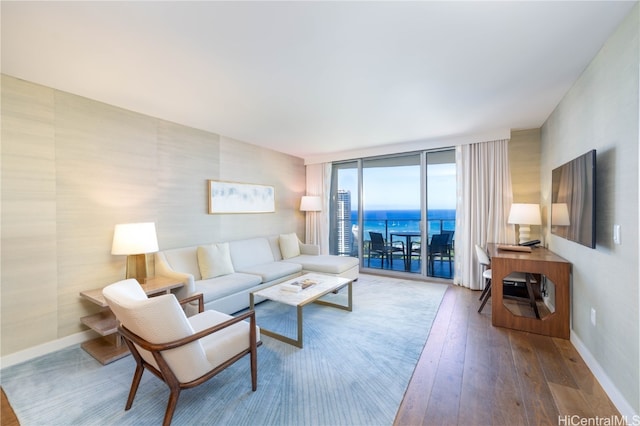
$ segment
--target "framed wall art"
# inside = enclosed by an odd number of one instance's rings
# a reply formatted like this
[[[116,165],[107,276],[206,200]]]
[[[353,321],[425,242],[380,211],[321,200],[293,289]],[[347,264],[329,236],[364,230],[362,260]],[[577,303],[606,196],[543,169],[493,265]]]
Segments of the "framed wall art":
[[[209,192],[209,214],[242,213],[268,213],[275,212],[274,186],[242,183],[209,180],[208,188]]]

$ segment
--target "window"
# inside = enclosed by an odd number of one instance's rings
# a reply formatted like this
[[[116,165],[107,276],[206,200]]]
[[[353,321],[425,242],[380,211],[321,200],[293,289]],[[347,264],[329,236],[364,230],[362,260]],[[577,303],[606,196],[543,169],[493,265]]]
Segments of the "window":
[[[449,149],[444,151],[424,152],[362,159],[333,164],[330,245],[332,254],[345,255],[359,257],[362,268],[383,269],[447,278],[453,278],[453,255],[455,236],[455,211],[456,187],[455,150]],[[434,235],[447,235],[448,241],[444,247],[431,247],[430,242]],[[372,232],[376,239],[382,238],[382,245],[372,241]]]

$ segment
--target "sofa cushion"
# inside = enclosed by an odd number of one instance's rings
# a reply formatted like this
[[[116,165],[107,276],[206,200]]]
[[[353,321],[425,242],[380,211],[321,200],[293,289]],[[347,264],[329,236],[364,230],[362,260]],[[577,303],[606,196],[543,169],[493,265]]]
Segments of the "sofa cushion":
[[[279,237],[279,245],[280,249],[283,259],[287,259],[301,255],[300,254],[300,249],[297,235],[294,232],[289,234],[281,234]]]
[[[231,260],[228,243],[218,243],[204,246],[199,246],[197,249],[198,264],[202,279],[214,278],[219,276],[231,274],[235,271]]]
[[[219,299],[226,296],[237,293],[255,286],[259,285],[262,281],[260,276],[256,275],[235,272],[230,274],[196,282],[196,292],[202,292],[205,303],[210,301]],[[248,306],[248,297],[247,304]]]
[[[268,236],[267,239],[268,241],[275,261],[279,261],[283,259],[281,253],[279,245],[279,237],[278,235]]]
[[[230,241],[229,244],[232,262],[236,271],[242,271],[246,267],[275,261],[268,239],[266,238],[253,238],[244,240]]]
[[[359,262],[358,258],[346,256],[324,255],[302,255],[285,260],[282,262],[289,262],[302,265],[302,269],[316,272],[334,274],[339,274],[357,266]]]
[[[301,272],[302,266],[298,263],[292,263],[281,261],[279,262],[273,262],[257,265],[247,266],[240,271],[246,273],[259,275],[264,283]]]

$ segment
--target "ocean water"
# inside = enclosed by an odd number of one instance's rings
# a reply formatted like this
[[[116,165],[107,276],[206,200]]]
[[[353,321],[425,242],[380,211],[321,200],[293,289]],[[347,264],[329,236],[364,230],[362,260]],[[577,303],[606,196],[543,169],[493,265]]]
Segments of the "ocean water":
[[[364,212],[363,222],[365,239],[368,239],[368,232],[372,231],[382,233],[388,239],[389,234],[393,232],[420,232],[420,210],[371,210]],[[434,234],[439,234],[443,230],[455,231],[456,210],[451,210],[428,210],[427,215],[428,228],[427,228],[429,238]],[[351,220],[352,226],[357,226],[357,211],[351,211]]]

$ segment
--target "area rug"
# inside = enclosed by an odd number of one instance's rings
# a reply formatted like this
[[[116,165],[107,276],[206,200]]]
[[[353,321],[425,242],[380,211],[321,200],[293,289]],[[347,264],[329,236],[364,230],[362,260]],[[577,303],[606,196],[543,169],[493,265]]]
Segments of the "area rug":
[[[219,424],[224,425],[391,425],[423,347],[445,291],[445,285],[367,275],[362,276],[353,286],[354,306],[352,313],[315,304],[304,307],[304,348],[300,349],[265,336],[258,357],[258,390],[251,392],[248,356],[205,384],[182,392],[173,419],[173,425]],[[124,411],[135,363],[130,356],[105,366],[100,364],[77,345],[3,370],[0,381],[22,425],[156,425],[162,423],[168,397],[168,388],[150,373],[145,373],[132,408]],[[256,306],[258,325],[294,336],[294,308],[267,301]],[[346,303],[346,290],[327,296],[341,303]]]

